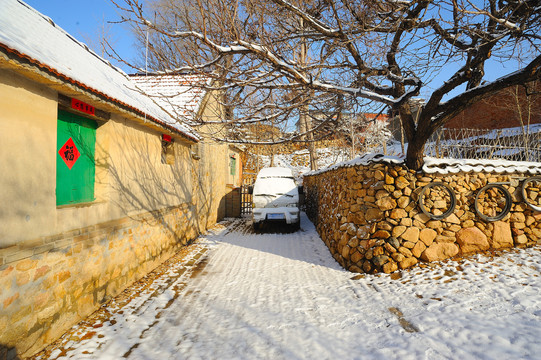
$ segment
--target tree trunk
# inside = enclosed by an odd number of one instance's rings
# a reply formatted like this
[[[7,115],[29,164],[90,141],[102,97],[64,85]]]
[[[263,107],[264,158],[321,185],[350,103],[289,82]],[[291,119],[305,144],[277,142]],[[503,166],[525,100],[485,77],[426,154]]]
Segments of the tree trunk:
[[[421,139],[417,137],[412,141],[409,141],[408,146],[406,157],[406,163],[407,167],[411,169],[416,171],[421,169],[424,163],[423,156],[424,158],[424,148],[426,141],[418,141]]]
[[[317,170],[318,170],[317,157],[317,153],[314,142],[310,142],[309,145],[310,166],[310,167],[312,171]]]

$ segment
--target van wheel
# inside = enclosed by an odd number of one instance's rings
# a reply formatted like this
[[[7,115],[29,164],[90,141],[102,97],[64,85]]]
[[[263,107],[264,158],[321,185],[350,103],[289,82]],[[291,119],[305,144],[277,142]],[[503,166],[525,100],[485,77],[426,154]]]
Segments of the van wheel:
[[[257,232],[257,231],[261,229],[261,223],[258,223],[254,222],[253,225],[253,230]]]

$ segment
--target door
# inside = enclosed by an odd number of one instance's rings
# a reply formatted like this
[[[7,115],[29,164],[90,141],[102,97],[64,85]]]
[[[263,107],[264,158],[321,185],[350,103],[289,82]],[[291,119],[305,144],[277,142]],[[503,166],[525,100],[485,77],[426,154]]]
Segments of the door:
[[[57,150],[56,173],[56,201],[57,205],[62,205],[89,202],[94,201],[95,165],[95,147],[97,123],[93,120],[82,117],[74,114],[59,110],[57,125]]]

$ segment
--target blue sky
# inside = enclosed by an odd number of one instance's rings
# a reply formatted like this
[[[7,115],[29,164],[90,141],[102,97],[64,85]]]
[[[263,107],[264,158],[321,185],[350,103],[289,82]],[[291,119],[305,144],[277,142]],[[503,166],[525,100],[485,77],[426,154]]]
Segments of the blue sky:
[[[57,24],[67,32],[79,40],[86,43],[101,55],[96,47],[99,42],[100,29],[109,21],[117,21],[119,18],[116,7],[112,4],[110,0],[23,0],[28,4],[43,14],[49,17]],[[120,24],[111,24],[110,31],[114,47],[117,52],[124,57],[131,60],[137,54],[134,45],[134,39],[129,30],[124,26]],[[111,62],[120,67],[127,72],[134,72],[125,66],[114,61]]]
[[[97,48],[99,41],[100,28],[108,22],[119,20],[116,7],[108,0],[24,0],[32,7],[53,19],[53,21],[77,39],[86,43],[101,55]],[[137,55],[133,37],[129,30],[123,24],[112,24],[109,31],[112,36],[112,43],[116,51],[124,58],[128,60],[134,60]],[[516,63],[512,61],[508,62],[505,67],[501,63],[490,61],[486,65],[487,80],[493,80],[507,73],[516,69]],[[443,71],[429,87],[422,92],[421,96],[426,98],[427,92],[433,90],[434,86],[438,86],[450,76]],[[129,73],[134,71],[128,67],[109,59],[116,65]],[[455,71],[456,67],[449,65],[447,69]]]

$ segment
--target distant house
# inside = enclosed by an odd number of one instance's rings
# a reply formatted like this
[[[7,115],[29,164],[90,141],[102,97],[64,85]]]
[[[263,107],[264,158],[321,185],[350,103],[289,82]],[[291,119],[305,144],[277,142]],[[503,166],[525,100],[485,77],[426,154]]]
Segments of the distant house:
[[[526,86],[519,85],[507,88],[470,106],[446,123],[444,127],[450,129],[458,129],[462,128],[475,129],[497,129],[518,127],[541,123],[541,81],[537,81],[531,83]]]
[[[0,354],[24,357],[31,355],[59,337],[65,330],[92,312],[131,283],[149,272],[210,225],[225,216],[225,200],[229,189],[239,182],[240,164],[235,164],[237,152],[228,146],[203,139],[179,114],[172,113],[142,92],[136,82],[65,32],[45,16],[18,0],[0,0],[0,221]],[[218,107],[211,95],[201,94],[201,101],[195,103],[185,100],[186,116],[206,116],[208,107]]]
[[[389,121],[390,118],[388,114],[384,113],[362,113],[362,115],[366,121],[373,121],[377,120],[378,121],[385,122]]]
[[[537,124],[541,124],[541,81],[536,81],[528,84],[513,86],[502,90],[492,95],[469,106],[444,124],[444,128],[449,129],[472,129],[489,130],[509,128],[513,128]],[[401,128],[399,119],[396,114],[392,114],[391,129],[396,139],[400,140]],[[415,106],[424,105],[425,101],[422,99],[414,99]]]
[[[205,160],[202,165],[199,186],[206,189],[207,196],[212,196],[212,199],[205,199],[210,204],[221,203],[217,210],[216,219],[240,216],[240,187],[242,183],[242,157],[243,151],[237,146],[229,145],[213,140],[215,138],[226,138],[226,130],[221,121],[226,116],[225,109],[221,104],[219,97],[220,93],[206,90],[212,86],[212,80],[205,75],[183,74],[173,74],[169,75],[131,75],[130,79],[137,85],[137,89],[150,98],[162,109],[175,118],[198,129],[202,140],[192,148],[194,156]]]

